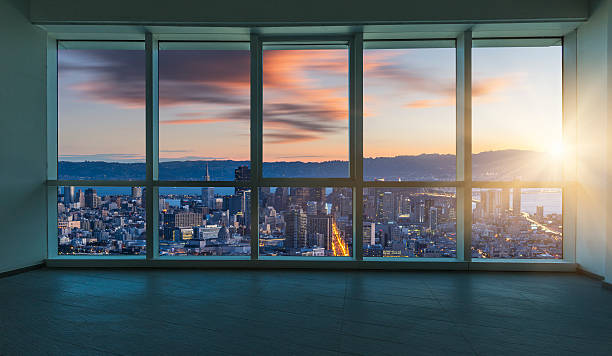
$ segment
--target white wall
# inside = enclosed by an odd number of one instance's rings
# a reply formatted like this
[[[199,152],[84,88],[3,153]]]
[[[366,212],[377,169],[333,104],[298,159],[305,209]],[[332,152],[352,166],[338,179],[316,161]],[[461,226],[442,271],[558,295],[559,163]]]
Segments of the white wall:
[[[593,273],[601,275],[605,274],[605,251],[606,227],[606,208],[607,172],[606,168],[607,84],[606,76],[607,70],[607,35],[608,25],[607,2],[603,2],[595,7],[590,20],[578,28],[577,35],[577,76],[578,80],[577,119],[577,176],[578,180],[577,195],[577,207],[576,258],[581,267]]]
[[[578,190],[576,254],[577,261],[583,269],[605,277],[607,281],[612,281],[612,24],[612,0],[594,1],[589,21],[578,28],[578,40],[577,69],[578,87],[577,110],[578,114],[577,123],[578,160],[577,167]]]
[[[0,272],[7,271],[40,263],[46,257],[46,225],[45,152],[44,99],[44,61],[45,35],[29,23],[27,18],[29,1],[25,0],[0,0],[0,42],[2,46],[0,57]]]

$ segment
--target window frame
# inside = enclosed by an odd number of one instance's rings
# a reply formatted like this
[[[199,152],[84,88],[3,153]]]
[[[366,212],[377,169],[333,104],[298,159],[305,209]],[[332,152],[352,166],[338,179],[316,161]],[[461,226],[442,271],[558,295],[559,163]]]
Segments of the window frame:
[[[125,38],[116,34],[106,38],[85,39],[81,42],[95,42],[102,47],[105,41],[144,41],[146,60],[146,180],[125,181],[85,180],[57,180],[58,144],[57,65],[58,43],[63,40],[61,35],[49,35],[47,43],[47,94],[46,98],[47,162],[47,261],[83,260],[85,266],[105,266],[105,260],[132,260],[127,265],[142,266],[174,266],[257,267],[352,268],[407,268],[532,270],[549,268],[563,270],[575,262],[576,197],[575,190],[576,164],[574,151],[564,163],[562,182],[501,182],[472,180],[472,109],[471,105],[472,71],[472,31],[461,32],[456,38],[423,39],[423,41],[455,41],[456,61],[456,179],[452,181],[409,181],[393,182],[365,181],[363,175],[363,60],[364,34],[311,36],[292,35],[284,36],[248,35],[249,39],[212,39],[208,36],[176,35],[146,33],[142,36]],[[165,42],[217,42],[248,41],[250,45],[250,109],[250,144],[251,178],[249,182],[221,181],[159,181],[158,167],[159,145],[158,58],[160,38]],[[263,45],[274,43],[348,43],[349,57],[349,178],[267,178],[262,176],[263,72]],[[362,234],[363,216],[363,189],[367,187],[389,188],[448,187],[455,188],[457,193],[457,258],[363,258]],[[351,258],[305,257],[274,258],[259,256],[259,187],[292,187],[347,187],[353,189],[353,252]],[[472,188],[562,188],[563,238],[563,260],[499,260],[471,261],[471,228],[472,219],[471,198]],[[159,256],[159,187],[201,187],[251,187],[251,256]],[[147,244],[147,256],[57,256],[57,187],[66,186],[140,186],[146,188]],[[562,37],[563,139],[567,147],[576,147],[576,31]],[[75,33],[66,35],[66,40],[74,40]],[[512,38],[519,42],[527,38]]]

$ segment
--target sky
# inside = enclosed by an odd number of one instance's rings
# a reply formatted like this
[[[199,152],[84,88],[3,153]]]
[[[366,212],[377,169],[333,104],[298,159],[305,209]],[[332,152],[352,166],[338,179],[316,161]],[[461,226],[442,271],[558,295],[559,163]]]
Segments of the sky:
[[[247,50],[161,50],[159,56],[160,160],[249,159],[250,58]],[[364,157],[372,157],[455,152],[455,53],[453,48],[415,49],[373,49],[364,51]],[[128,162],[144,161],[145,143],[145,59],[143,50],[86,50],[64,49],[58,53],[58,91],[59,159],[72,161],[95,160]],[[264,161],[319,161],[348,159],[348,49],[265,50],[263,58],[264,106],[263,149]],[[506,149],[522,149],[546,152],[561,143],[561,47],[473,48],[473,152]]]

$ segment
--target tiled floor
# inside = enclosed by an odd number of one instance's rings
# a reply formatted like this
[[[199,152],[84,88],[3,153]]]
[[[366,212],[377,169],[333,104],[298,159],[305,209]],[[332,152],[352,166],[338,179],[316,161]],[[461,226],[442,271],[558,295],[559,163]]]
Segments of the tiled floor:
[[[75,354],[171,355],[190,354],[216,355],[305,354],[309,355],[346,354],[382,355],[389,354],[475,354],[479,355],[524,354],[560,355],[565,354],[612,355],[612,291],[602,288],[599,282],[574,274],[510,273],[418,272],[242,271],[170,270],[102,270],[42,269],[0,279],[0,355]]]

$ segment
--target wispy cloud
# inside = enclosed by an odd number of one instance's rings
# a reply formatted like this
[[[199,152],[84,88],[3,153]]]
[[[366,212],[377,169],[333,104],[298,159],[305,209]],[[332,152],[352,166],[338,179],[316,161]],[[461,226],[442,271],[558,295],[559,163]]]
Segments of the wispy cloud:
[[[202,118],[200,119],[181,119],[165,120],[161,120],[159,123],[162,125],[175,125],[196,124],[202,124],[213,123],[227,121],[229,120],[226,118]]]
[[[58,158],[59,161],[95,161],[118,162],[144,162],[145,159],[144,154],[122,153],[111,153],[105,154],[102,153],[98,154],[60,154]]]

